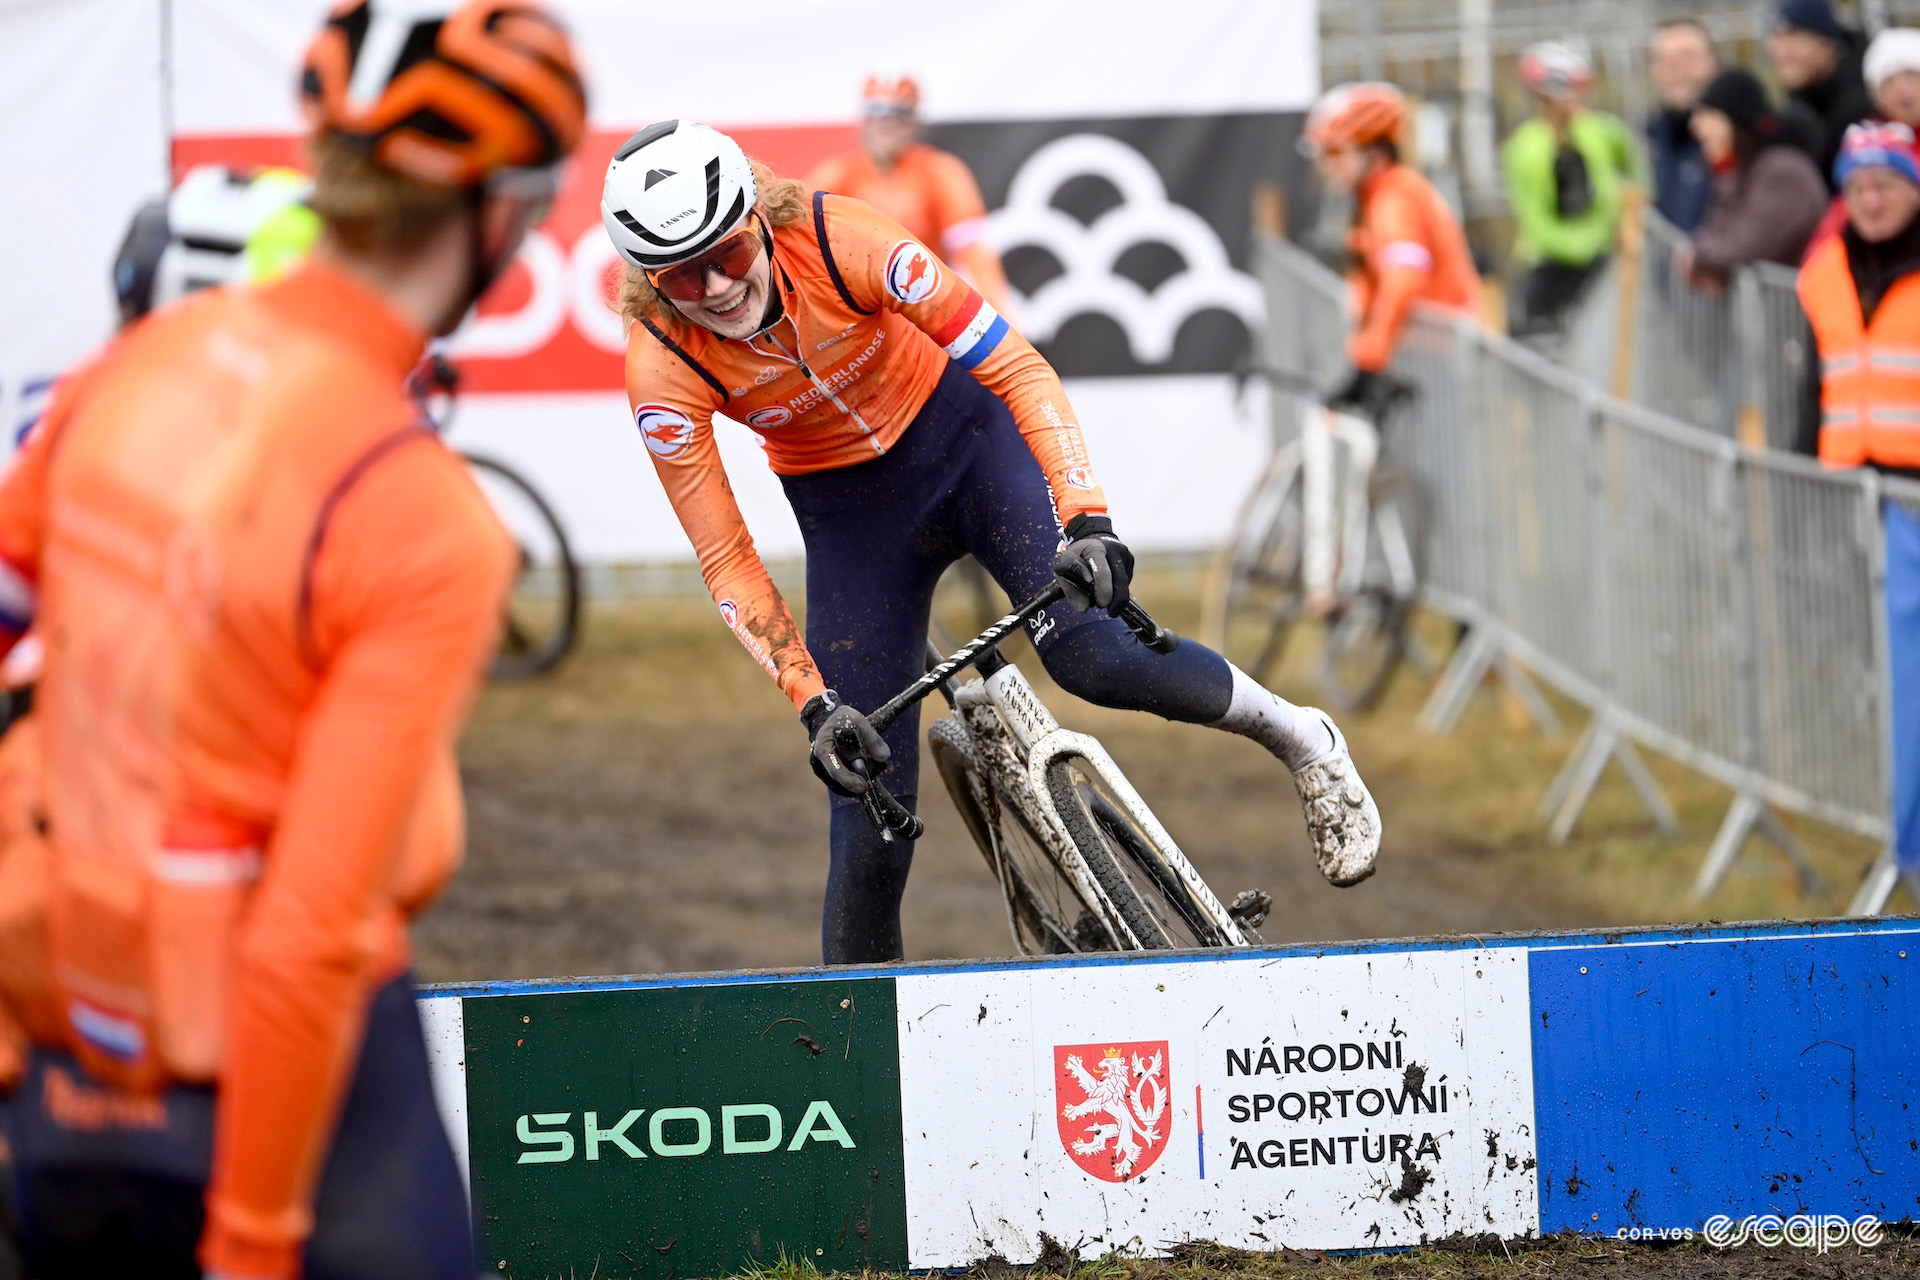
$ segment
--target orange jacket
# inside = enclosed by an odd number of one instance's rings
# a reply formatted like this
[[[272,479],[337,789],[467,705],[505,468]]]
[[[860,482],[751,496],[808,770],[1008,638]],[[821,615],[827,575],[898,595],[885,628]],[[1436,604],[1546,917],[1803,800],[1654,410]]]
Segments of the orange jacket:
[[[795,475],[850,466],[885,453],[920,411],[950,360],[958,362],[1005,401],[1049,480],[1060,519],[1107,510],[1073,412],[1052,369],[977,293],[899,225],[860,202],[816,192],[808,218],[773,229],[775,282],[782,294],[786,317],[753,342],[729,340],[658,310],[631,329],[625,372],[631,407],[664,488],[697,553],[705,581],[729,626],[799,708],[825,686],[786,605],[758,556],[723,471],[711,424],[718,412],[760,433],[774,472]]]
[[[37,884],[11,872],[35,859],[0,860],[0,922],[37,893],[45,903],[41,991],[0,979],[29,1034],[71,1050],[104,1082],[143,1091],[175,1081],[218,1081],[218,1109],[203,1265],[236,1275],[292,1276],[311,1223],[311,1197],[373,990],[409,963],[405,926],[457,863],[461,831],[452,746],[500,618],[513,557],[504,531],[460,462],[422,425],[401,384],[424,347],[421,333],[345,273],[316,262],[266,288],[203,293],[132,328],[67,383],[0,487],[0,597],[31,601],[47,655],[36,698],[50,854]],[[12,927],[0,941],[31,945],[33,929]],[[0,955],[0,975],[32,970]]]
[[[1349,360],[1363,371],[1378,372],[1389,364],[1416,299],[1478,317],[1481,286],[1460,224],[1436,189],[1416,171],[1398,163],[1383,165],[1368,176],[1359,193],[1359,217],[1348,239],[1356,266],[1350,278],[1360,325],[1348,342]]]
[[[1834,236],[1815,252],[1800,272],[1797,290],[1815,337],[1821,363],[1821,418],[1819,458],[1826,467],[1849,468],[1872,463],[1895,468],[1920,468],[1920,273],[1898,279],[1881,300],[1870,324],[1863,322],[1860,300],[1851,275],[1843,237]]]
[[[911,236],[936,250],[999,311],[1008,311],[1008,287],[1000,257],[983,239],[987,214],[977,183],[962,159],[921,142],[905,147],[890,168],[882,172],[863,148],[824,161],[806,180],[809,187],[864,201],[904,227]]]

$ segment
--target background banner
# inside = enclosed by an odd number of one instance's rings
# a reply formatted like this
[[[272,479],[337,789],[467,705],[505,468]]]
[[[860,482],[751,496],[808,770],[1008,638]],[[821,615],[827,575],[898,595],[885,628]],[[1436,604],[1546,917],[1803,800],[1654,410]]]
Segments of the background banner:
[[[1275,185],[1305,197],[1305,167],[1293,144],[1318,86],[1314,0],[1190,0],[1175,23],[1152,0],[987,0],[967,7],[892,4],[881,0],[748,0],[716,10],[640,6],[618,0],[558,0],[587,64],[593,127],[553,214],[456,344],[468,387],[452,439],[512,462],[553,498],[585,558],[601,562],[691,559],[625,410],[621,324],[604,303],[617,262],[597,218],[604,164],[629,133],[660,117],[697,117],[728,131],[779,173],[804,177],[822,158],[857,146],[857,94],[868,73],[914,74],[922,85],[930,139],[972,165],[990,208],[989,236],[1007,258],[1021,326],[1066,376],[1122,532],[1144,549],[1202,548],[1223,532],[1236,496],[1265,454],[1263,416],[1236,414],[1226,374],[1262,317],[1259,290],[1247,269],[1249,212],[1256,186]],[[45,0],[0,7],[0,37],[23,74],[6,78],[15,109],[0,157],[31,180],[2,198],[33,213],[7,224],[32,231],[0,247],[0,269],[22,284],[0,304],[0,391],[14,423],[34,409],[21,395],[104,339],[110,325],[109,263],[133,208],[162,189],[162,174],[202,163],[301,163],[293,81],[299,55],[329,7],[325,0]],[[750,431],[722,427],[722,451],[750,525],[767,556],[798,554],[798,532]],[[85,192],[85,200],[39,198],[54,192]]]

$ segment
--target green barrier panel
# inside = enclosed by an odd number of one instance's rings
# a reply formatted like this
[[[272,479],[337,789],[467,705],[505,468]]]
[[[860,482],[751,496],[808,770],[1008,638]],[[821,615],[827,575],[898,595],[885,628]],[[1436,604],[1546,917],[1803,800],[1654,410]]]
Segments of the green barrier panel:
[[[472,1179],[485,1268],[521,1276],[596,1275],[613,1280],[721,1275],[789,1254],[823,1269],[904,1268],[908,1263],[893,979],[865,979],[499,996],[465,1001],[464,1028]]]

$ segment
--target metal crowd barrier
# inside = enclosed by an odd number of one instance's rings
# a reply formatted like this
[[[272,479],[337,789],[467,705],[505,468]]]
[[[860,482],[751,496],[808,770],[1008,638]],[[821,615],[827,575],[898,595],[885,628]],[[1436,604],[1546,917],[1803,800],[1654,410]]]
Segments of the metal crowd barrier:
[[[1776,813],[1789,810],[1890,845],[1890,685],[1884,609],[1881,501],[1920,504],[1920,488],[1866,473],[1830,473],[1806,458],[1740,446],[1726,429],[1707,430],[1650,407],[1617,400],[1542,356],[1451,316],[1417,314],[1403,342],[1395,371],[1422,387],[1414,421],[1393,440],[1396,458],[1419,478],[1430,513],[1426,601],[1471,628],[1421,714],[1429,729],[1449,730],[1489,670],[1528,669],[1592,711],[1592,721],[1541,805],[1553,839],[1565,840],[1609,762],[1619,762],[1655,820],[1670,832],[1679,825],[1635,746],[1651,748],[1720,781],[1737,793],[1695,882],[1699,896],[1712,892],[1752,833],[1767,836],[1792,860],[1809,889],[1818,882],[1811,863]],[[1303,250],[1269,236],[1258,249],[1273,317],[1265,355],[1278,366],[1331,382],[1346,326],[1343,282]],[[1713,388],[1668,369],[1635,384],[1671,406],[1700,406]],[[1849,912],[1877,913],[1897,882],[1890,853],[1882,855]],[[1703,323],[1694,350],[1734,341],[1725,301],[1690,313]],[[1291,406],[1276,400],[1276,421],[1295,421]],[[1783,376],[1780,397],[1798,395]]]
[[[1768,262],[1737,269],[1724,293],[1712,296],[1695,288],[1674,270],[1674,252],[1687,238],[1652,209],[1641,211],[1644,232],[1632,284],[1633,322],[1628,330],[1626,399],[1658,413],[1741,439],[1745,443],[1790,450],[1799,427],[1813,339],[1795,292],[1796,269]],[[1605,390],[1618,390],[1613,343],[1620,333],[1614,322],[1622,297],[1623,273],[1618,262],[1574,311],[1562,363]]]

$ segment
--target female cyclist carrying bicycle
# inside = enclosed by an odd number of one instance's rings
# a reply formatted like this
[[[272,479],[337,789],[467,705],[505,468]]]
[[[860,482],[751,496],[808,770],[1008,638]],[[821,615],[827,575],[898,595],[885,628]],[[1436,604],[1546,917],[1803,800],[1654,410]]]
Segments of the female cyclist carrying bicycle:
[[[621,306],[632,327],[625,374],[635,420],[725,621],[793,702],[812,739],[811,764],[834,795],[822,950],[828,964],[900,958],[899,912],[912,846],[883,842],[856,802],[870,775],[895,763],[899,800],[911,807],[917,788],[917,716],[905,715],[882,737],[862,715],[920,675],[933,588],[945,566],[971,551],[1015,600],[1031,596],[1059,576],[1070,598],[1034,621],[1029,633],[1049,673],[1068,691],[1094,702],[1227,729],[1259,741],[1293,771],[1323,873],[1339,886],[1370,875],[1379,846],[1379,818],[1337,728],[1325,714],[1282,701],[1208,649],[1188,641],[1167,657],[1150,653],[1112,613],[1127,603],[1133,556],[1116,535],[1072,410],[1054,373],[1033,348],[932,252],[868,205],[776,179],[726,136],[692,121],[664,121],[633,135],[610,163],[601,210],[607,231],[629,266]],[[796,513],[807,550],[808,629],[805,641],[757,554],[724,473],[712,433],[716,412],[755,429]]]

